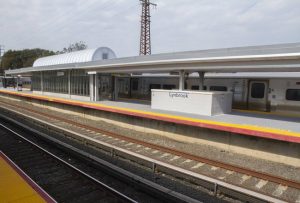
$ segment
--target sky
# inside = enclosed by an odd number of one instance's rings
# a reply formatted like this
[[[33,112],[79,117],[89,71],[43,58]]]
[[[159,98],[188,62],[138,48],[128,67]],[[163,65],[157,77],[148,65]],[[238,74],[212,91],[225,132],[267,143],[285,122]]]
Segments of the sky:
[[[173,52],[217,48],[245,46],[300,42],[300,0],[151,0],[157,4],[157,8],[151,8],[151,29],[152,53]],[[83,41],[91,48],[106,46],[114,50],[118,57],[134,56],[139,54],[140,23],[141,6],[138,0],[0,0],[0,45],[4,45],[5,50],[11,49],[40,48],[58,51],[74,42]]]

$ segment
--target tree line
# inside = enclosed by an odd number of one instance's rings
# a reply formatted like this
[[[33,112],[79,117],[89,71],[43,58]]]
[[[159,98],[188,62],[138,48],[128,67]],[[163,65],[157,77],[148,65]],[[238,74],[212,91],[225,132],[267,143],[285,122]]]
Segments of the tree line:
[[[9,50],[2,56],[1,60],[1,64],[0,75],[4,70],[11,69],[16,69],[26,67],[32,67],[33,64],[35,60],[41,57],[44,57],[58,54],[67,53],[80,50],[83,50],[87,48],[87,46],[84,42],[80,41],[69,45],[69,46],[64,48],[60,51],[58,51],[54,52],[54,51],[37,48],[33,49],[13,50]]]

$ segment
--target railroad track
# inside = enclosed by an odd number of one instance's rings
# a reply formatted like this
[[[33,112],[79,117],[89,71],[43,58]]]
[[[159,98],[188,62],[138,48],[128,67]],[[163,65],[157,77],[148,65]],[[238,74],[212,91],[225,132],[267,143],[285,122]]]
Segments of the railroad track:
[[[249,169],[228,164],[204,158],[173,149],[161,146],[128,137],[91,126],[77,122],[73,120],[64,118],[35,110],[14,104],[14,108],[20,108],[28,113],[41,118],[56,125],[70,129],[82,134],[113,145],[121,147],[134,152],[139,153],[152,158],[185,168],[189,168],[193,172],[199,173],[209,177],[216,177],[221,180],[237,186],[241,186],[275,198],[279,201],[293,201],[300,197],[299,195],[300,183],[290,180],[268,174],[255,171]],[[268,186],[272,189],[268,193],[260,190],[262,188]],[[295,196],[285,196],[284,193],[289,190],[296,190],[291,192]],[[0,102],[12,107],[12,104],[2,101]],[[244,186],[248,182],[255,182],[255,184]]]
[[[0,149],[23,170],[48,193],[58,202],[99,202],[100,200],[104,202],[136,202],[136,201],[119,192],[69,163],[29,140],[0,122]]]

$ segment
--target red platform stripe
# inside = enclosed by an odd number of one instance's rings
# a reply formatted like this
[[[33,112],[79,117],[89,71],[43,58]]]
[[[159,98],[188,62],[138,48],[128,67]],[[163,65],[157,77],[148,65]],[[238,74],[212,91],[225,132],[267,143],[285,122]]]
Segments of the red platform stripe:
[[[129,110],[125,110],[115,109],[112,107],[105,107],[95,106],[87,103],[79,102],[56,98],[48,98],[44,96],[31,95],[27,94],[21,94],[14,92],[9,92],[5,91],[4,93],[30,98],[47,101],[63,104],[98,110],[104,111],[137,117],[168,122],[185,125],[193,126],[210,129],[215,130],[223,131],[245,135],[277,140],[298,143],[300,143],[300,137],[293,136],[268,132],[264,132],[255,130],[251,130],[242,128],[227,126],[220,125],[216,124],[209,124],[201,122],[197,122],[180,119],[170,118],[164,116],[158,115],[152,115],[135,112]]]

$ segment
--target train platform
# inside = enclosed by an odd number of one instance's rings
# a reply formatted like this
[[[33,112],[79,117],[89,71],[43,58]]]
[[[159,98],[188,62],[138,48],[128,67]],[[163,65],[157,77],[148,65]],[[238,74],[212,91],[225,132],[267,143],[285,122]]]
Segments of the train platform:
[[[203,116],[191,114],[158,110],[151,109],[150,104],[142,104],[137,102],[127,101],[109,101],[89,102],[62,98],[58,97],[35,94],[29,91],[18,92],[13,90],[5,90],[1,89],[0,93],[24,97],[39,100],[87,108],[114,113],[148,119],[163,121],[182,125],[186,125],[203,128],[250,136],[290,142],[296,143],[300,143],[300,116],[284,115],[276,113],[258,112],[238,110],[233,110],[232,113],[215,116]]]
[[[57,201],[55,201],[41,188],[31,179],[16,165],[2,152],[0,150],[0,198],[1,198],[0,202],[32,202],[36,203],[43,202],[53,203]]]

